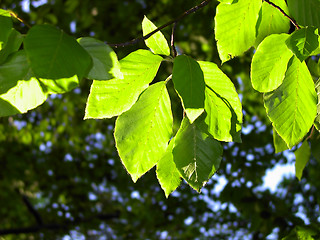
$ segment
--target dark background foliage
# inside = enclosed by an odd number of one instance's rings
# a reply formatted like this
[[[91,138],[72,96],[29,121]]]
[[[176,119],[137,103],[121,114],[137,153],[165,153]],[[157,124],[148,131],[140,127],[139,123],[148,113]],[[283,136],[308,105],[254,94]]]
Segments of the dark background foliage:
[[[0,234],[6,239],[192,239],[276,239],[285,236],[296,226],[310,222],[317,228],[319,224],[319,162],[312,157],[300,182],[292,176],[283,180],[274,193],[261,187],[267,170],[289,161],[283,155],[274,153],[271,127],[263,107],[262,96],[252,89],[249,77],[249,69],[253,50],[243,56],[225,63],[221,68],[233,81],[242,99],[244,114],[244,131],[241,144],[224,144],[224,154],[220,169],[199,195],[184,183],[167,200],[152,170],[134,184],[119,160],[113,138],[114,119],[96,120],[83,120],[85,105],[91,81],[83,79],[81,87],[67,94],[51,96],[43,105],[26,114],[0,119]],[[77,0],[49,0],[43,4],[38,1],[26,1],[30,11],[23,11],[21,0],[1,0],[0,7],[13,10],[30,25],[46,23],[55,25],[75,37],[92,36],[109,43],[120,43],[141,36],[141,22],[144,15],[160,26],[200,2],[193,0],[147,0],[123,1]],[[198,60],[212,61],[220,65],[213,32],[216,1],[212,1],[207,7],[183,19],[178,23],[175,40],[179,52],[187,54]],[[120,59],[138,48],[146,48],[142,42],[133,46],[115,49]],[[156,79],[164,80],[173,66],[163,64]],[[27,27],[16,21],[14,26],[24,34],[28,31]],[[173,106],[175,116],[181,116],[181,110],[177,101]],[[219,192],[218,177],[226,178],[227,182]],[[163,31],[169,41],[171,26]],[[171,97],[176,98],[171,88]]]

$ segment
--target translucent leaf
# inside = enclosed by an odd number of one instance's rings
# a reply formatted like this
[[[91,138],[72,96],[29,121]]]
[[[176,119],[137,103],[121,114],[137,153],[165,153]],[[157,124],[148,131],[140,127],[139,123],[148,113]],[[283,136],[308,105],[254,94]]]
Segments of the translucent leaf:
[[[19,113],[24,113],[42,104],[46,100],[47,96],[43,90],[39,82],[32,74],[30,68],[28,64],[26,55],[24,51],[19,51],[19,52],[12,54],[4,64],[0,65],[0,116],[6,116],[13,115]]]
[[[152,36],[145,40],[146,45],[149,47],[154,54],[157,54],[169,56],[170,54],[170,49],[168,45],[168,43],[163,34],[159,31],[158,32],[152,35]],[[143,36],[145,36],[149,33],[153,31],[158,28],[145,16],[144,17],[142,24]]]
[[[11,30],[13,26],[13,25],[10,13],[8,11],[1,9],[0,10],[0,27],[1,31],[0,38],[0,51],[4,46],[4,45],[7,41],[10,34]]]
[[[123,74],[123,79],[116,78],[108,81],[93,81],[87,103],[85,113],[85,119],[92,118],[110,118],[118,115],[130,109],[132,105],[136,102],[141,92],[147,88],[149,83],[154,79],[162,60],[162,57],[153,54],[147,50],[137,50],[121,60],[120,59],[121,70]]]
[[[204,111],[205,91],[205,85],[203,73],[199,65],[196,61],[189,57],[184,55],[179,55],[181,56],[176,57],[174,61],[172,79],[174,86],[180,97],[187,116],[190,120],[192,124]]]
[[[2,64],[7,58],[11,53],[18,51],[22,43],[23,39],[22,35],[17,31],[15,29],[11,29],[11,31],[8,37],[8,41],[4,45],[1,51],[0,52],[0,64]]]
[[[240,100],[233,84],[229,78],[218,68],[216,64],[209,62],[200,62],[199,63],[204,75],[204,79],[206,84],[205,95],[205,107],[206,116],[204,120],[207,126],[207,130],[216,140],[229,142],[232,141],[241,142],[242,106]]]
[[[76,76],[80,79],[86,75],[91,63],[91,59],[88,53],[79,45],[77,41],[63,32],[50,25],[36,25],[30,29],[24,41],[24,46],[33,71],[38,78],[58,80],[56,79],[67,79]]]
[[[276,131],[277,130],[273,129],[273,141],[275,149],[275,153],[278,153],[284,151],[288,149],[288,147],[286,143],[279,135]]]
[[[320,27],[320,14],[319,16],[320,8],[320,1],[318,0],[306,0],[302,1],[296,0],[287,0],[288,7],[290,12],[290,16],[292,16],[298,23],[299,24],[303,26],[309,26]]]
[[[131,109],[119,116],[116,122],[115,129],[115,134],[116,146],[123,164],[132,178],[134,182],[146,172],[158,163],[157,162],[163,157],[172,133],[173,120],[172,116],[170,99],[166,87],[165,82],[158,82],[145,90],[141,95],[138,101],[133,105]]]
[[[264,102],[267,113],[274,127],[280,136],[287,144],[290,149],[301,140],[309,130],[313,123],[317,112],[316,105],[316,94],[312,78],[304,62],[301,63],[294,55],[289,62],[287,71],[285,77],[281,86],[272,92],[264,94]]]
[[[289,31],[290,27],[290,23],[289,19],[284,16],[280,11],[269,4],[263,1],[262,6],[259,14],[259,18],[257,24],[257,35],[255,45],[257,46],[266,37],[272,34],[275,34],[286,33]],[[287,13],[288,13],[288,9],[286,4],[284,0],[272,0],[272,2],[278,6]]]
[[[281,84],[284,78],[288,63],[293,54],[287,47],[285,43],[286,39],[290,36],[287,34],[282,34],[278,35],[274,34],[267,37],[264,40],[258,47],[256,52],[253,57],[251,67],[251,78],[252,84],[254,89],[260,92],[269,92],[279,87]]]
[[[317,29],[313,27],[308,27],[306,28],[302,28],[293,32],[290,36],[286,41],[286,43],[288,47],[300,60],[300,61],[304,61],[307,57],[311,55],[313,51],[317,49],[319,45],[319,40],[318,29]]]
[[[170,143],[166,151],[166,152],[157,164],[157,169],[156,171],[158,180],[162,188],[164,191],[167,198],[181,183],[180,173],[179,173],[173,160],[173,156],[172,152],[174,144],[174,139],[171,139]]]
[[[315,121],[315,125],[319,131],[320,129],[320,77],[315,84],[315,87],[317,95],[317,113]]]
[[[188,119],[184,118],[175,138],[175,145],[173,151],[173,158],[177,168],[181,175],[188,183],[191,187],[198,191],[199,191],[217,170],[220,164],[222,156],[223,149],[220,143],[216,140],[212,138],[208,135],[202,132],[197,128],[196,124],[190,124]]]
[[[120,70],[120,65],[116,53],[106,44],[96,39],[88,37],[78,39],[78,41],[83,48],[89,53],[92,58],[92,65],[89,72],[86,77],[93,80],[108,80],[112,78],[117,78],[121,79],[123,76]]]
[[[295,172],[296,176],[299,180],[300,182],[302,175],[303,171],[306,165],[309,160],[311,153],[310,147],[307,141],[304,141],[300,147],[295,152],[296,161],[295,164]]]
[[[223,63],[234,57],[242,54],[252,46],[254,45],[256,38],[256,24],[258,19],[259,13],[261,7],[262,1],[258,0],[239,0],[233,4],[224,3],[220,3],[216,9],[215,26],[215,35],[217,42],[217,46],[220,58]]]

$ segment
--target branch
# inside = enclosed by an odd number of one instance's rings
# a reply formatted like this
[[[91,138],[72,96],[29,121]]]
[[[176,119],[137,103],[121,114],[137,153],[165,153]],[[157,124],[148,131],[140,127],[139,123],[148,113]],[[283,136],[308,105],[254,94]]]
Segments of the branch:
[[[64,223],[60,224],[45,224],[27,227],[18,228],[4,229],[0,229],[0,236],[2,235],[15,234],[22,234],[35,233],[44,230],[56,230],[54,231],[63,230],[68,230],[71,224],[72,225],[76,225],[80,223],[85,222],[91,221],[95,218],[99,219],[100,220],[108,220],[116,218],[119,218],[120,214],[119,212],[114,212],[116,213],[106,214],[101,214],[85,219],[78,219],[74,221],[68,221]]]
[[[26,195],[20,194],[22,195],[22,199],[24,203],[28,209],[29,211],[34,217],[38,225],[41,226],[43,223],[42,219],[39,213],[38,212],[31,203]]]
[[[177,55],[177,51],[175,45],[175,33],[177,22],[175,23],[174,24],[172,28],[171,41],[171,46],[173,54],[173,57],[176,57]]]
[[[139,43],[139,42],[147,39],[159,31],[179,21],[183,18],[195,12],[209,4],[212,1],[210,0],[204,0],[204,1],[188,10],[175,19],[170,21],[163,25],[146,35],[142,37],[136,38],[130,41],[122,43],[116,44],[108,43],[109,46],[117,48],[120,47],[124,47],[132,45]]]
[[[262,0],[265,2],[279,10],[284,16],[288,18],[295,27],[296,29],[300,29],[300,28],[296,21],[284,12],[284,10],[283,10],[278,6],[272,2],[271,2],[268,0]]]

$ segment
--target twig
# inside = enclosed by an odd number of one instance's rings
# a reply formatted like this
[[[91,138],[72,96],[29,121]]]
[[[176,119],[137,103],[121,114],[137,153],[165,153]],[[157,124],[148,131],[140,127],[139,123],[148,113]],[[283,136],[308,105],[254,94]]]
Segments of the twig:
[[[159,31],[177,22],[188,15],[189,15],[204,7],[210,3],[212,1],[210,0],[205,0],[199,4],[186,11],[178,17],[176,19],[172,20],[161,26],[156,29],[148,34],[142,37],[136,38],[130,41],[122,43],[115,44],[111,43],[108,43],[109,46],[117,48],[120,47],[124,47],[136,44],[139,42],[147,39]]]
[[[171,40],[171,46],[173,53],[173,57],[176,57],[177,55],[177,51],[175,47],[175,32],[177,23],[176,21],[173,25],[172,29]]]
[[[10,15],[15,18],[19,21],[24,24],[30,29],[32,27],[27,23],[15,13],[11,11],[10,10]]]
[[[284,12],[284,10],[283,10],[278,6],[272,2],[271,2],[268,0],[262,0],[265,2],[279,10],[284,16],[288,18],[295,27],[296,29],[300,29],[300,28],[296,21]]]

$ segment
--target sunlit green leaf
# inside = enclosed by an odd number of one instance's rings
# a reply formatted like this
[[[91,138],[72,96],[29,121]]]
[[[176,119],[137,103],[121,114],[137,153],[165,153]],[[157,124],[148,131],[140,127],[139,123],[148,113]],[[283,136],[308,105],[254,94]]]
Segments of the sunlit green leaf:
[[[30,29],[24,41],[24,45],[32,70],[38,78],[49,79],[67,79],[76,76],[80,79],[85,76],[90,67],[91,61],[90,55],[80,46],[76,40],[54,27],[49,25],[36,25]]]
[[[317,96],[314,88],[314,84],[311,76],[304,62],[301,63],[294,55],[289,62],[287,71],[284,79],[282,85],[274,91],[264,95],[264,101],[268,116],[270,119],[274,127],[280,136],[287,144],[289,148],[291,148],[298,143],[307,133],[313,124],[317,110],[316,104],[317,100]]]
[[[180,55],[174,59],[174,63],[173,70],[172,79],[174,86],[180,97],[187,116],[190,120],[192,124],[204,111],[205,91],[205,85],[203,73],[199,65],[196,61],[189,57],[184,55]]]
[[[168,43],[163,34],[159,31],[158,32],[152,35],[152,36],[145,40],[146,45],[149,47],[154,54],[157,54],[169,56],[170,54],[170,49],[168,45]],[[149,33],[158,28],[145,16],[144,17],[142,24],[143,36],[145,36]]]
[[[223,63],[234,57],[242,54],[255,44],[256,36],[256,24],[259,16],[259,12],[261,7],[262,1],[258,0],[239,0],[233,4],[224,3],[220,3],[216,9],[215,26],[215,36],[217,41],[217,45],[220,58]]]
[[[240,100],[233,84],[229,78],[218,68],[215,63],[198,61],[203,72],[206,85],[205,94],[205,111],[206,113],[205,122],[207,126],[207,131],[216,139],[220,141],[232,141],[241,142],[241,138],[242,110],[242,106]]]
[[[38,80],[33,76],[27,61],[26,55],[24,51],[19,51],[19,52],[12,54],[4,64],[0,65],[0,116],[6,116],[13,115],[19,113],[24,113],[42,104],[46,100],[47,96],[44,92]]]
[[[274,142],[275,153],[278,153],[284,151],[288,149],[288,147],[286,143],[279,135],[276,131],[277,130],[273,129],[273,144]]]
[[[177,169],[173,160],[173,156],[172,152],[174,144],[174,139],[171,139],[170,143],[164,155],[163,156],[157,164],[157,169],[156,171],[158,180],[160,184],[162,189],[164,190],[166,197],[167,197],[179,186],[181,181],[180,174]]]
[[[162,57],[153,54],[147,50],[140,50],[133,52],[126,57],[120,60],[121,70],[123,74],[123,79],[116,78],[108,81],[93,81],[87,102],[85,114],[85,119],[92,118],[110,118],[119,115],[125,111],[129,110],[131,107],[137,100],[141,92],[148,87],[148,85],[154,78],[162,61]]]
[[[309,160],[311,153],[310,147],[307,141],[304,141],[300,147],[295,152],[296,159],[295,166],[295,172],[296,176],[299,180],[300,182],[302,175],[303,171],[306,165]]]
[[[308,27],[306,28],[302,28],[292,33],[288,39],[287,38],[286,43],[288,47],[301,61],[305,60],[308,56],[310,56],[312,52],[318,48],[319,44],[319,40],[318,29],[313,27]]]
[[[116,53],[106,44],[96,39],[88,37],[84,37],[77,40],[83,48],[89,53],[93,60],[91,69],[90,70],[86,77],[93,80],[108,80],[112,78],[124,78],[120,70],[120,65]]]
[[[263,39],[269,35],[273,34],[286,33],[288,32],[290,27],[290,23],[289,19],[284,16],[279,10],[269,4],[263,1],[262,6],[259,14],[259,18],[257,24],[257,35],[255,45],[257,46]],[[278,6],[284,11],[288,14],[288,9],[285,0],[272,0],[272,2]]]
[[[0,50],[2,49],[4,45],[7,41],[11,31],[13,25],[9,11],[3,10],[4,9],[0,9],[0,27],[1,31],[0,38]]]
[[[216,140],[212,138],[198,129],[195,123],[191,125],[187,118],[184,118],[182,122],[181,126],[175,138],[175,145],[173,151],[173,158],[177,168],[181,175],[188,183],[191,187],[198,191],[202,188],[209,179],[217,170],[220,164],[221,159],[223,150],[221,144]]]
[[[131,176],[134,182],[151,168],[156,165],[158,161],[162,158],[165,152],[172,133],[172,126],[173,122],[170,99],[166,87],[165,82],[158,82],[145,90],[141,95],[138,101],[133,105],[131,109],[119,116],[116,122],[115,131],[114,136],[115,134],[116,145],[122,162]]]
[[[320,27],[320,14],[319,16],[320,8],[320,1],[318,0],[305,0],[301,1],[297,0],[287,0],[288,7],[290,12],[290,16],[294,18],[297,22],[299,24],[303,26],[309,26]]]
[[[315,84],[315,87],[317,95],[317,113],[315,121],[315,125],[319,131],[320,129],[320,77]]]
[[[293,54],[286,46],[285,42],[289,35],[283,34],[278,35],[274,34],[269,36],[264,39],[262,43],[258,46],[257,50],[253,57],[251,67],[251,79],[253,88],[260,92],[269,92],[279,87],[281,84],[284,78],[288,63]]]

